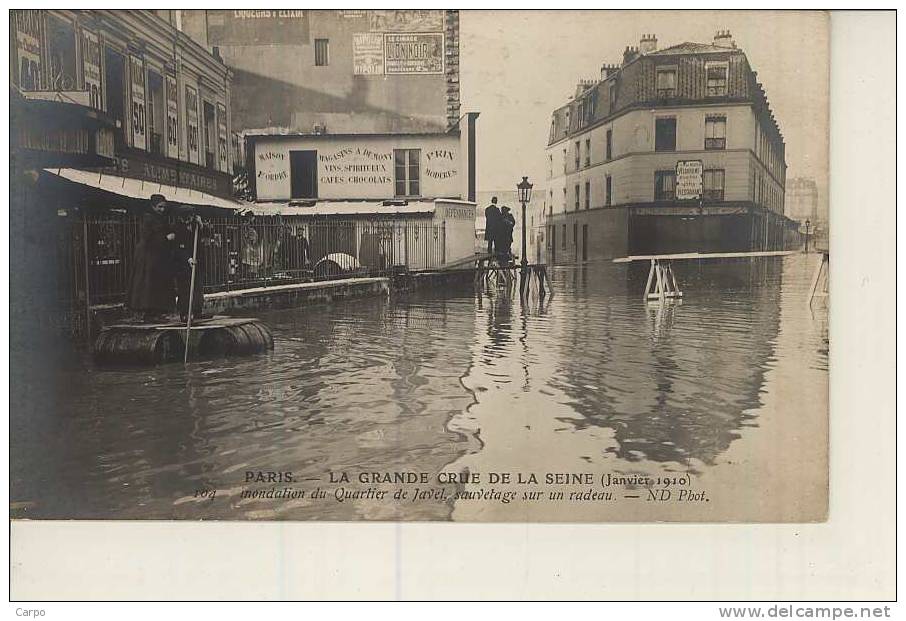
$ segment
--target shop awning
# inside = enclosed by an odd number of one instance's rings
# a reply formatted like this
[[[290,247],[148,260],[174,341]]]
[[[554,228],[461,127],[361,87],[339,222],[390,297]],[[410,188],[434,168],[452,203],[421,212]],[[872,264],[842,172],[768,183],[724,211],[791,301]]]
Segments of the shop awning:
[[[309,206],[300,206],[285,202],[252,203],[247,206],[254,214],[264,216],[270,215],[337,216],[382,215],[391,216],[422,215],[432,215],[435,211],[435,201],[407,201],[407,204],[386,204],[382,201],[330,201],[320,200]]]
[[[250,204],[230,199],[223,198],[195,190],[92,171],[69,168],[45,168],[45,172],[52,174],[68,181],[132,199],[149,199],[152,194],[161,194],[170,202],[191,206],[212,207],[237,211],[248,209]]]

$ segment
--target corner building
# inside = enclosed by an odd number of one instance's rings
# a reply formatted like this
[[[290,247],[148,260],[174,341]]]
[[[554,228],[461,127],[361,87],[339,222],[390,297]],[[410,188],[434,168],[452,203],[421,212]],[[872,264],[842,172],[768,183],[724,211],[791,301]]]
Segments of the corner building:
[[[762,87],[742,50],[737,49],[729,31],[719,31],[711,44],[685,42],[659,51],[655,35],[643,35],[638,47],[626,47],[621,65],[602,65],[600,79],[580,81],[570,102],[553,112],[547,152],[548,178],[545,201],[547,231],[545,249],[548,262],[562,263],[630,255],[687,252],[743,251],[781,249],[794,242],[795,224],[784,216],[785,143]],[[703,191],[700,199],[680,200],[676,199],[676,163],[696,159],[703,164]]]

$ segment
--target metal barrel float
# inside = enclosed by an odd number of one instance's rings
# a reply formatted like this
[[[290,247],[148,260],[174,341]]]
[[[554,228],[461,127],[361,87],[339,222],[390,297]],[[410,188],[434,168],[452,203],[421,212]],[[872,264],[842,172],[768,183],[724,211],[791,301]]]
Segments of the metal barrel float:
[[[106,326],[95,340],[93,351],[95,362],[107,365],[152,365],[183,360],[186,343],[186,324],[174,323],[126,323]],[[215,317],[195,322],[189,330],[189,357],[193,359],[207,359],[221,357],[242,356],[265,352],[273,349],[274,342],[270,327],[256,318]]]

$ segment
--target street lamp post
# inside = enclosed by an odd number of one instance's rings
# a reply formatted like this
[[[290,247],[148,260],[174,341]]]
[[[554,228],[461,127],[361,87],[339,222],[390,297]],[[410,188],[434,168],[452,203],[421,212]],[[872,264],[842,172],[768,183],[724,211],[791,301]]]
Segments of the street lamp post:
[[[522,234],[521,253],[522,251],[521,264],[524,272],[527,265],[527,244],[526,221],[526,205],[531,199],[532,190],[533,184],[529,182],[527,176],[523,176],[521,182],[517,185],[518,197],[522,207],[521,214],[522,212]]]
[[[806,233],[805,236],[805,253],[808,253],[808,249],[809,235],[810,224],[811,224],[809,219],[808,218],[805,222]]]

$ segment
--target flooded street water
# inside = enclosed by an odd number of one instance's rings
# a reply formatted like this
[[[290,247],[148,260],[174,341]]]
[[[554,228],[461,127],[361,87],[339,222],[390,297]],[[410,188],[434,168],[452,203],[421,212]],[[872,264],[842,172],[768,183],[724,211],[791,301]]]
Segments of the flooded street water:
[[[600,263],[551,270],[556,295],[544,305],[533,299],[527,307],[505,290],[477,296],[471,289],[426,292],[258,314],[274,329],[275,349],[270,355],[140,369],[100,369],[81,355],[31,369],[28,410],[11,412],[11,516],[21,518],[435,520],[821,519],[826,485],[828,342],[827,312],[823,304],[810,311],[805,300],[818,255],[795,256],[705,264],[677,264],[676,272],[685,296],[683,302],[649,306],[640,299],[648,267]],[[442,498],[399,502],[337,501],[329,472],[355,475],[345,489],[362,491],[370,486],[355,480],[359,472],[472,473],[590,473],[617,476],[687,476],[691,487],[707,491],[707,502],[664,506],[631,497],[622,486],[617,500],[531,503],[452,498],[455,493],[518,490],[517,484],[460,483],[443,486]],[[292,481],[258,483],[258,487],[307,489],[305,497],[276,499],[242,497],[248,471],[292,472]],[[318,487],[330,492],[325,500],[310,497]],[[214,498],[197,497],[198,490],[217,490]]]

